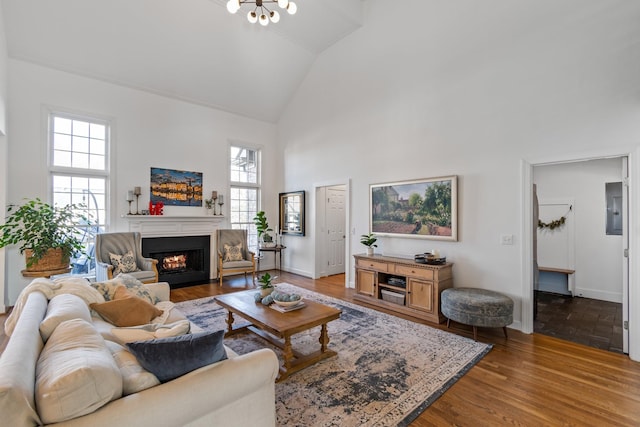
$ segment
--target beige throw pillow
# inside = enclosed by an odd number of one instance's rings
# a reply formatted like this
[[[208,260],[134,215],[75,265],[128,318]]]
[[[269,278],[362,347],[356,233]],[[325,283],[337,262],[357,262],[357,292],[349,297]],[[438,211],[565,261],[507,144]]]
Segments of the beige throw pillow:
[[[242,248],[242,242],[236,245],[232,245],[224,244],[224,253],[223,262],[243,261]]]
[[[135,257],[131,250],[124,254],[117,254],[109,253],[109,257],[112,265],[114,266],[113,275],[124,273],[134,272],[138,270]]]
[[[111,353],[107,348],[104,340],[91,324],[81,319],[74,319],[60,323],[49,338],[40,355],[36,368],[35,400],[41,420],[45,424],[55,423],[78,417],[93,412],[109,402],[122,397],[122,376]]]
[[[146,301],[142,299],[129,294],[128,296],[103,303],[91,303],[90,308],[96,311],[103,319],[116,326],[121,327],[127,327],[148,324],[153,319],[163,314],[163,311]],[[127,292],[116,288],[115,295],[119,293],[121,295]]]

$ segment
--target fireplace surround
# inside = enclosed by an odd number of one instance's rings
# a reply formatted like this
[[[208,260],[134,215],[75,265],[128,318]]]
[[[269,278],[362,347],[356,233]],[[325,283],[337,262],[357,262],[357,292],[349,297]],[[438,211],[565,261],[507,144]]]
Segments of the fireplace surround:
[[[169,282],[171,289],[208,281],[210,274],[210,235],[203,236],[158,237],[142,239],[142,250],[143,256],[158,260],[159,281]]]
[[[168,271],[160,274],[159,280],[169,282],[172,288],[176,288],[206,282],[216,277],[217,273],[215,254],[215,231],[227,220],[222,216],[182,216],[166,215],[162,216],[140,215],[124,215],[129,224],[129,231],[136,231],[141,233],[143,245],[143,253],[147,256],[149,243],[154,243],[156,238],[166,238],[166,244],[158,250],[154,249],[155,252],[164,253],[163,259],[159,259],[158,267],[159,273],[163,265],[164,258],[179,257],[173,260],[168,260],[165,264],[168,270],[181,270],[180,265],[173,267],[174,264],[187,264],[186,268],[195,269],[188,264],[201,258],[204,265],[202,270],[206,273],[199,273],[195,279],[193,274],[187,274],[184,278],[180,278],[176,271]],[[202,242],[198,244],[208,248],[202,248],[202,256],[190,253],[184,254],[178,253],[181,249],[192,250],[192,238],[208,238],[208,245]],[[186,255],[186,260],[182,260],[181,255]]]

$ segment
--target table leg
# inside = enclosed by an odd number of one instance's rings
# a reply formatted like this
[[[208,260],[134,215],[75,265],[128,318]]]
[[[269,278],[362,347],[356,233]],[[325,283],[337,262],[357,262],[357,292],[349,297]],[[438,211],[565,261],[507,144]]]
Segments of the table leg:
[[[292,360],[294,356],[292,348],[290,336],[286,336],[284,339],[283,355],[284,363],[284,367],[285,371],[289,371],[291,368],[292,364]]]
[[[328,335],[327,329],[327,325],[326,323],[321,325],[321,332],[320,336],[319,341],[321,345],[321,353],[325,353],[327,351],[327,347],[330,341]]]
[[[233,313],[230,311],[229,310],[226,322],[228,327],[228,334],[229,334],[233,331],[233,327],[232,326],[234,322],[234,320]]]
[[[258,249],[257,266],[257,271],[259,274],[260,270],[260,267],[261,253],[260,249]]]

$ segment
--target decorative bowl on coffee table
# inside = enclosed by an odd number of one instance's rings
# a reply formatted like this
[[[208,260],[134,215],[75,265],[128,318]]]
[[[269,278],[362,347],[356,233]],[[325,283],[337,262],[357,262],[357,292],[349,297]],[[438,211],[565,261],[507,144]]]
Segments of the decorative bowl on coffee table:
[[[295,301],[280,301],[274,300],[275,303],[280,306],[285,307],[289,307],[294,306],[300,303],[303,299],[302,296],[301,298]]]

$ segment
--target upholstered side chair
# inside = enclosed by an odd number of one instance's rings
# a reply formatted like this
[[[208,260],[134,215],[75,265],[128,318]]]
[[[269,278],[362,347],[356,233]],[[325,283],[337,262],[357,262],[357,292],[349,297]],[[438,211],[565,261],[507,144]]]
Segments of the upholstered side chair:
[[[137,232],[119,232],[117,233],[101,233],[96,235],[95,249],[96,263],[96,280],[100,282],[111,279],[116,275],[120,273],[125,273],[134,277],[144,283],[153,283],[158,282],[158,271],[157,266],[158,260],[150,258],[143,257],[142,252],[141,234]]]
[[[217,241],[218,263],[218,281],[221,286],[224,275],[231,273],[244,273],[246,281],[247,273],[251,273],[252,283],[255,285],[256,262],[254,253],[248,249],[247,231],[238,229],[218,229],[216,235]]]

